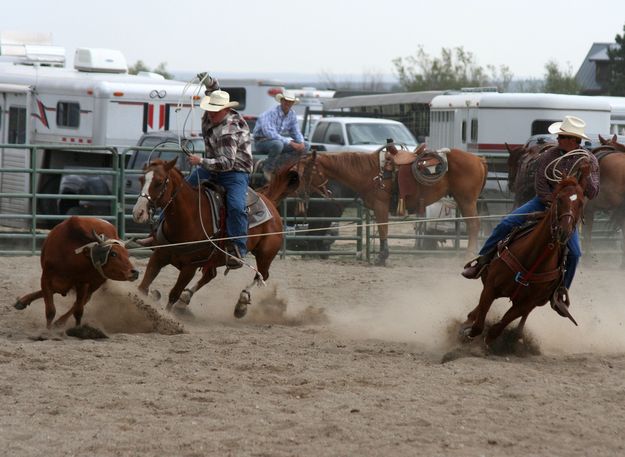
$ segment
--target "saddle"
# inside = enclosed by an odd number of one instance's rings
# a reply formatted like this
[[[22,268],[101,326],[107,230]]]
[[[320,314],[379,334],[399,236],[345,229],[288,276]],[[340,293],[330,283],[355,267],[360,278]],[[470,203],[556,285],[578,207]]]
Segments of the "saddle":
[[[400,197],[404,198],[409,195],[414,195],[418,193],[418,184],[427,185],[432,185],[441,180],[445,175],[448,169],[447,154],[450,150],[447,148],[436,150],[423,150],[419,153],[406,153],[401,155],[398,160],[405,163],[400,164],[398,168],[398,181]],[[397,163],[395,159],[392,160]]]

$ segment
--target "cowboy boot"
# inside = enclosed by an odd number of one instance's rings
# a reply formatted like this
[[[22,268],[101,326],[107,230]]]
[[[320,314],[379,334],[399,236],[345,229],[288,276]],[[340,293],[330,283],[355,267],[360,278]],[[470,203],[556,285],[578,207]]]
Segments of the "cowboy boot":
[[[481,255],[469,261],[464,267],[464,269],[461,273],[462,276],[468,279],[478,279],[481,275],[489,262],[485,255]]]
[[[462,276],[468,279],[478,279],[483,273],[486,268],[494,257],[497,252],[497,247],[494,247],[484,254],[480,255],[475,258],[471,260],[464,266],[464,270],[461,272]]]

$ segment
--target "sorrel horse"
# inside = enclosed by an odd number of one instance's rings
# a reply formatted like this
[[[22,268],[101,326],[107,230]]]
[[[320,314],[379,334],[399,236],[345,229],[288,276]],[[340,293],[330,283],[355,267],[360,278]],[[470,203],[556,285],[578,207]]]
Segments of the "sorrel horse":
[[[194,293],[216,276],[217,267],[224,266],[226,261],[226,255],[219,243],[208,240],[215,237],[224,238],[218,227],[214,227],[211,205],[204,191],[199,191],[186,182],[182,174],[175,166],[177,157],[170,161],[155,160],[146,165],[142,179],[142,191],[133,209],[133,216],[136,222],[142,223],[146,221],[150,209],[162,208],[164,215],[161,228],[163,234],[170,244],[189,243],[185,245],[156,247],[150,258],[143,278],[139,286],[140,291],[147,294],[150,285],[164,266],[172,264],[180,271],[177,280],[168,297],[167,310],[177,303],[184,291],[186,295],[177,306],[186,306]],[[247,246],[256,259],[257,271],[253,281],[241,292],[233,314],[239,318],[244,316],[251,301],[250,289],[268,279],[270,266],[282,244],[282,221],[274,203],[266,196],[259,193],[259,197],[264,201],[272,217],[263,223],[249,230]],[[184,290],[193,277],[198,268],[202,268],[202,276],[193,288]]]
[[[623,238],[623,249],[621,267],[625,269],[625,146],[617,142],[617,136],[615,135],[609,140],[599,136],[602,145],[592,150],[599,160],[600,172],[600,188],[598,196],[587,203],[584,210],[585,227],[582,239],[583,250],[590,254],[592,250],[592,231],[595,212],[600,211],[612,211],[611,220],[615,227],[620,227]],[[510,155],[508,160],[510,187],[515,193],[515,207],[527,201],[535,195],[534,184],[534,178],[530,177],[532,168],[535,174],[538,154],[547,147],[553,146],[553,144],[546,144],[542,146],[536,145],[527,148],[523,147],[513,149],[509,148]]]
[[[378,227],[380,242],[380,251],[376,260],[376,265],[384,265],[389,255],[388,242],[388,224],[393,184],[391,174],[384,174],[381,168],[379,155],[375,153],[349,152],[318,154],[314,152],[299,162],[298,169],[302,181],[307,186],[311,185],[318,188],[329,179],[336,181],[357,193],[362,199],[365,206],[373,211]],[[405,197],[405,205],[408,212],[413,213],[422,210],[428,205],[438,201],[446,195],[451,195],[457,203],[463,216],[468,218],[466,222],[469,240],[467,249],[470,254],[477,251],[477,240],[480,224],[478,217],[477,201],[486,180],[487,170],[485,161],[479,157],[459,149],[452,149],[447,153],[448,171],[438,182],[426,185],[415,182],[415,191]],[[307,178],[303,177],[303,169],[313,169]]]
[[[494,300],[503,297],[510,297],[512,305],[499,322],[495,324],[488,330],[485,340],[488,345],[499,336],[508,324],[517,318],[522,317],[517,330],[520,335],[530,312],[538,306],[544,305],[550,298],[562,280],[564,257],[564,249],[582,214],[584,202],[583,191],[589,172],[589,165],[584,165],[580,168],[582,177],[579,182],[573,177],[564,178],[556,187],[553,194],[553,202],[531,231],[523,231],[507,245],[499,247],[499,255],[492,260],[482,276],[483,289],[478,304],[468,315],[460,330],[464,336],[475,337],[483,333],[486,316]],[[564,305],[560,312],[575,321]]]

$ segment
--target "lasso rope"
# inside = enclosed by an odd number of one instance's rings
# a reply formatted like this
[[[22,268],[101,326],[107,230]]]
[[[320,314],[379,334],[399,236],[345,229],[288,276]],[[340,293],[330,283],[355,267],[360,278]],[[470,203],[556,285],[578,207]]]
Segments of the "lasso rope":
[[[582,161],[587,161],[591,153],[584,149],[576,149],[571,151],[570,151],[548,163],[545,168],[544,175],[546,179],[552,182],[558,183],[567,176],[563,172],[557,168],[561,161],[567,158],[578,156],[578,158],[569,169],[569,175]]]

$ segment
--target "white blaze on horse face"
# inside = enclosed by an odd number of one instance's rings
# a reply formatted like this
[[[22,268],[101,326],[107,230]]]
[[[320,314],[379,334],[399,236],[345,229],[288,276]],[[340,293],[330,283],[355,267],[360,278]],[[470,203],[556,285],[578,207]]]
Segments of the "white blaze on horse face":
[[[151,182],[153,178],[153,171],[150,171],[145,174],[145,178],[144,185],[138,198],[133,208],[133,218],[135,222],[139,223],[143,223],[147,222],[149,215],[148,202],[149,204],[148,198],[145,197],[145,195],[149,195],[148,192]]]
[[[578,197],[576,194],[574,194],[569,197],[571,201],[576,201]]]

